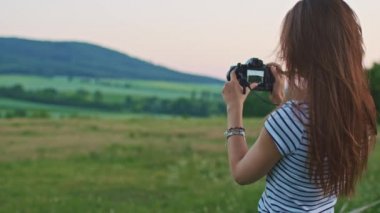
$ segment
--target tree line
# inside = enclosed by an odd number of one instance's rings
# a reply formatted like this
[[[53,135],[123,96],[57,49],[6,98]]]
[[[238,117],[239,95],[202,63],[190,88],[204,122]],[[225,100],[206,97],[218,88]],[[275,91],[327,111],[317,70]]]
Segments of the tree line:
[[[220,101],[216,101],[203,95],[198,98],[195,97],[187,98],[165,99],[157,97],[141,97],[126,95],[124,101],[120,102],[113,102],[113,103],[104,101],[104,94],[100,91],[96,91],[92,93],[84,89],[80,89],[71,94],[60,92],[53,88],[49,88],[38,90],[25,90],[22,85],[16,85],[9,87],[0,87],[0,96],[18,100],[22,100],[39,103],[67,106],[96,109],[104,111],[119,112],[144,113],[190,116],[206,117],[212,115],[219,115],[224,113],[225,109],[224,104]]]
[[[377,112],[378,112],[380,112],[380,64],[375,63],[372,67],[372,68],[368,70],[369,76],[369,80],[371,92],[375,102]],[[380,122],[380,118],[379,113],[377,115],[377,120],[379,124]]]
[[[73,93],[65,93],[52,88],[48,88],[37,90],[26,90],[21,84],[8,87],[0,87],[0,96],[8,98],[40,103],[96,109],[104,111],[120,112],[141,113],[161,114],[187,116],[207,117],[210,116],[224,116],[226,112],[226,108],[223,102],[221,95],[217,98],[214,94],[210,94],[206,91],[199,94],[191,93],[189,97],[181,97],[172,99],[162,98],[158,96],[146,97],[126,95],[123,101],[115,102],[106,102],[104,97],[105,95],[100,91],[90,92],[81,88]],[[268,93],[263,92],[255,92],[250,94],[245,103],[244,112],[244,116],[249,117],[261,117],[265,116],[273,110],[274,106],[269,103]],[[370,85],[370,89],[375,102],[377,111],[380,112],[380,64],[374,64],[371,68],[367,70]],[[378,114],[377,118],[380,123],[380,118]]]
[[[0,96],[18,100],[30,101],[31,102],[75,107],[96,109],[104,111],[117,112],[144,113],[202,117],[225,115],[226,108],[221,96],[217,97],[205,91],[197,95],[193,91],[189,97],[181,97],[172,99],[162,98],[158,96],[146,97],[126,95],[123,101],[115,102],[106,102],[104,99],[105,94],[100,91],[90,92],[83,89],[79,89],[72,93],[67,93],[61,92],[53,88],[48,88],[37,90],[27,90],[20,84],[8,87],[0,87]],[[271,111],[274,107],[262,101],[260,97],[252,96],[247,99],[244,115],[247,116],[264,116]]]

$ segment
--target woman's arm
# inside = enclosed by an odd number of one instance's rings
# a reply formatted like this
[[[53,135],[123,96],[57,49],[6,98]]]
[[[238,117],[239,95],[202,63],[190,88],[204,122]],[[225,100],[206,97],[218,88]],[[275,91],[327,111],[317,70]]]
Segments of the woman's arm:
[[[281,155],[268,132],[263,127],[254,145],[249,150],[244,137],[239,135],[235,135],[228,138],[228,154],[231,173],[237,183],[242,184],[248,184],[256,181],[267,174],[274,165],[281,159]],[[248,95],[249,94],[242,94],[242,89],[236,78],[236,75],[233,71],[231,81],[226,83],[223,89],[223,96],[227,106],[227,118],[228,128],[243,127],[243,104]],[[282,84],[284,79],[279,77],[275,66],[271,66],[271,70],[275,77],[276,81],[273,93],[274,94],[282,98],[283,90],[278,84]],[[278,103],[283,100],[272,100]],[[252,89],[257,85],[251,85]]]
[[[266,175],[270,170],[281,158],[281,154],[280,154],[271,137],[264,127],[260,133],[256,141],[253,146],[249,150],[246,142],[244,137],[237,135],[229,137],[228,142],[228,153],[230,169],[232,175],[237,183],[242,185],[252,183],[258,180],[262,177]],[[241,113],[237,111],[235,112],[229,112],[228,115],[229,115],[228,120],[229,126],[242,126],[242,118]]]

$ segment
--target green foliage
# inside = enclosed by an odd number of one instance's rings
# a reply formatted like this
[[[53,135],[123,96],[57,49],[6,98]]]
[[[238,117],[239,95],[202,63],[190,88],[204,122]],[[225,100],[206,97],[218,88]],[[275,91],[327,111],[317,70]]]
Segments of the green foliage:
[[[70,78],[57,77],[45,78],[47,77],[27,76],[3,75],[0,79],[0,96],[7,99],[5,102],[0,100],[0,112],[3,105],[8,109],[39,110],[53,111],[54,114],[60,114],[64,113],[68,110],[80,116],[82,112],[72,111],[76,109],[88,109],[89,113],[92,111],[109,112],[144,113],[189,116],[199,116],[220,115],[225,113],[225,110],[220,93],[221,86],[217,84],[208,85],[204,84],[176,83],[157,81],[145,81],[118,79],[102,79],[70,77]],[[9,104],[11,99],[18,104]],[[98,113],[92,112],[93,115]]]
[[[37,110],[32,112],[30,117],[33,118],[49,118],[50,116],[50,114],[45,110]]]
[[[87,43],[73,42],[54,42],[40,41],[12,38],[0,38],[0,73],[5,74],[21,74],[43,76],[68,76],[69,79],[74,76],[78,76],[94,78],[121,78],[151,80],[162,80],[175,82],[212,83],[221,83],[221,81],[213,78],[187,74],[172,70],[168,68],[152,64],[116,51],[102,47]]]
[[[380,112],[380,64],[374,64],[372,68],[368,70],[369,74],[370,86],[371,92],[375,102],[377,111],[379,113]],[[377,117],[378,118],[378,122],[380,123],[380,117],[378,113]]]
[[[103,94],[99,91],[98,90],[94,92],[93,96],[93,100],[95,103],[99,103],[103,102]]]
[[[262,92],[252,91],[247,98],[247,99],[244,106],[244,116],[249,117],[264,117],[270,113],[275,107],[271,102],[268,97],[269,97],[269,93],[267,92]]]
[[[8,111],[6,112],[4,116],[4,117],[9,119],[10,118],[23,118],[27,117],[27,111],[22,109],[14,109],[16,110]]]
[[[0,113],[0,118],[2,117],[7,119],[18,118],[49,118],[50,116],[49,112],[48,112],[45,110],[29,110],[29,111],[22,109],[14,109],[10,110],[6,110],[4,113]]]
[[[0,96],[10,98],[21,100],[25,100],[33,102],[58,105],[97,109],[102,110],[119,112],[126,111],[134,113],[149,113],[174,115],[206,117],[212,115],[220,115],[224,113],[224,104],[219,100],[215,100],[211,98],[211,93],[207,92],[203,92],[200,98],[180,98],[172,100],[173,99],[163,99],[156,97],[136,97],[126,96],[125,103],[108,103],[102,101],[103,97],[101,92],[96,91],[92,94],[84,89],[80,89],[72,94],[67,94],[58,92],[54,89],[50,88],[32,91],[25,91],[21,85],[15,85],[10,87],[0,87]]]
[[[48,78],[32,76],[19,76],[5,75],[0,77],[0,87],[11,89],[11,93],[16,95],[18,100],[32,101],[38,103],[87,108],[119,112],[124,111],[134,113],[147,113],[190,116],[198,116],[221,115],[225,113],[225,109],[220,92],[222,87],[218,84],[204,85],[200,84],[176,83],[157,81],[146,81],[126,80],[79,78],[72,77],[68,79],[60,77]],[[272,110],[274,106],[270,104],[268,97],[268,93],[254,91],[255,95],[250,95],[246,101],[244,115],[248,117],[263,117]],[[2,94],[3,97],[16,98],[15,96],[11,96]],[[26,93],[20,95],[20,91]]]
[[[204,91],[208,91],[214,99],[221,98],[220,93],[222,85],[216,84],[204,84],[172,82],[156,81],[147,81],[124,79],[101,79],[77,77],[65,78],[67,77],[47,77],[31,76],[9,75],[0,75],[0,87],[10,87],[19,84],[26,90],[42,90],[46,88],[52,88],[57,91],[67,93],[74,93],[80,89],[84,89],[91,93],[98,91],[102,93],[105,102],[123,102],[126,95],[147,97],[156,96],[167,99],[175,99],[181,97],[190,98],[193,91],[197,97]]]

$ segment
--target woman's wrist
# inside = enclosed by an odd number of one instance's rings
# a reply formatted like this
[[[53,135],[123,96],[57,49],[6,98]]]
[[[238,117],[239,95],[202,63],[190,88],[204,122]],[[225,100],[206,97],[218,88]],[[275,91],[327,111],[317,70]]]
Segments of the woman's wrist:
[[[242,111],[243,109],[243,103],[239,104],[241,103],[235,103],[233,104],[227,104],[227,113],[237,111]]]
[[[241,105],[236,105],[232,106],[230,105],[228,106],[227,107],[227,124],[228,128],[243,127],[243,106]]]

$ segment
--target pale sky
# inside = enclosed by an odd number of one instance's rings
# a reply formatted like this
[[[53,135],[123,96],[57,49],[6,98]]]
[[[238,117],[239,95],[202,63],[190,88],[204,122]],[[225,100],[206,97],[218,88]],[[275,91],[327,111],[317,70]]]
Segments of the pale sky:
[[[24,0],[0,0],[0,36],[12,36],[48,40],[70,40],[91,42],[120,51],[139,58],[185,72],[213,76],[219,78],[224,78],[229,66],[238,62],[244,62],[249,58],[254,56],[264,59],[264,63],[275,59],[274,51],[277,44],[282,20],[288,10],[295,4],[297,0],[154,0]],[[362,25],[366,50],[365,64],[369,66],[376,61],[380,62],[380,0],[346,0],[357,13]]]

